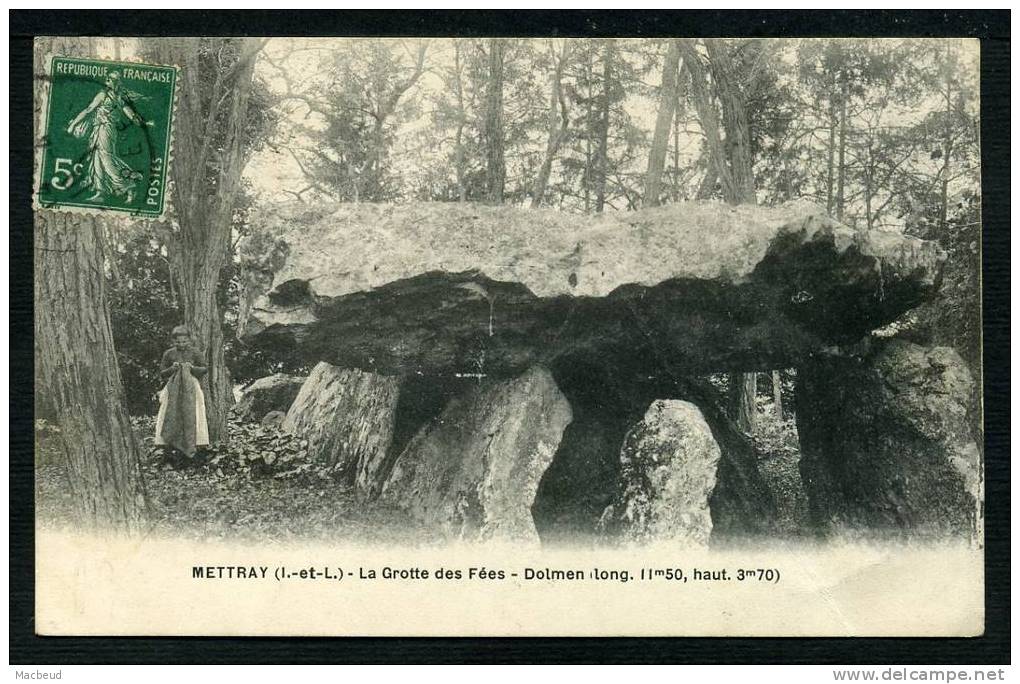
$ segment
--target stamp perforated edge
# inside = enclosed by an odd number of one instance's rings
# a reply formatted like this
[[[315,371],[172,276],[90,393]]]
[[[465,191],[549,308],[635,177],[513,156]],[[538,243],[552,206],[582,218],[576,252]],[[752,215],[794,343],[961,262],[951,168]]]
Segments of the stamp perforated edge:
[[[32,208],[34,212],[56,212],[97,216],[124,221],[161,221],[165,219],[174,189],[170,173],[174,160],[174,139],[176,135],[175,119],[178,110],[179,86],[182,68],[174,64],[154,64],[135,57],[122,57],[118,59],[106,54],[78,58],[56,53],[49,49],[55,36],[37,36],[33,43],[33,51],[46,50],[43,56],[44,74],[36,73],[33,59],[34,96],[39,97],[40,106],[34,108],[35,124],[33,132],[33,163]],[[153,67],[174,69],[174,84],[168,116],[167,150],[164,177],[163,202],[159,214],[113,209],[99,206],[93,207],[65,205],[60,204],[44,205],[39,202],[38,190],[41,186],[46,142],[46,127],[48,122],[50,98],[52,85],[52,68],[54,57],[113,62],[120,64],[135,64]]]

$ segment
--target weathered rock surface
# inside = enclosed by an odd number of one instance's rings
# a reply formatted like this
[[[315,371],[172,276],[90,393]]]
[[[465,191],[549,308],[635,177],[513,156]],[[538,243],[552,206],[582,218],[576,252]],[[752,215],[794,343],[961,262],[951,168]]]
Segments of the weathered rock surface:
[[[257,225],[280,236],[273,242],[263,237],[246,252],[247,288],[242,314],[247,341],[279,353],[387,374],[477,373],[509,378],[537,363],[549,366],[565,355],[595,356],[647,375],[661,373],[664,357],[688,374],[796,366],[814,352],[854,341],[921,302],[935,290],[943,258],[935,244],[891,232],[856,230],[835,222],[813,204],[798,202],[772,208],[698,202],[592,216],[465,204],[282,206],[254,218]]]
[[[233,409],[236,415],[241,419],[256,422],[261,421],[269,413],[273,411],[287,412],[295,399],[306,377],[279,373],[260,378],[247,387],[243,392],[241,398]]]
[[[712,519],[709,507],[709,498],[715,486],[721,451],[700,410],[688,401],[661,400],[653,402],[644,418],[627,433],[621,452],[621,490],[616,500],[604,513],[602,522],[607,531],[616,533],[624,542],[675,542],[682,545],[707,545],[712,531]]]
[[[848,535],[884,533],[924,537],[974,534],[981,491],[981,457],[973,429],[975,383],[963,359],[947,347],[925,347],[901,340],[885,341],[860,358],[822,360],[798,371],[797,418],[802,451],[801,470],[814,521],[821,530]]]
[[[514,380],[486,381],[451,399],[437,419],[420,430],[398,457],[382,493],[382,498],[410,512],[416,518],[454,538],[512,540],[537,543],[538,539],[531,511],[538,483],[552,459],[565,427],[571,422],[571,408],[546,369],[535,367]]]
[[[370,490],[385,473],[381,473],[393,437],[400,382],[398,378],[382,376],[353,369],[342,369],[320,362],[312,371],[298,393],[283,422],[282,429],[307,439],[309,443],[309,457],[336,469],[342,479],[364,491]]]

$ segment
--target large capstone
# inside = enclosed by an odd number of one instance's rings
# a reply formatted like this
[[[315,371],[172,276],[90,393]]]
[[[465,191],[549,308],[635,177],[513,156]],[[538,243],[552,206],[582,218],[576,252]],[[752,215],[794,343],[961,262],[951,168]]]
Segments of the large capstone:
[[[859,357],[821,359],[798,370],[797,417],[802,452],[801,470],[814,522],[821,531],[845,535],[893,535],[915,537],[974,536],[981,498],[981,458],[975,426],[978,407],[975,397],[975,383],[963,359],[947,347],[926,347],[900,340],[882,342]]]
[[[531,511],[539,481],[552,460],[563,432],[572,419],[570,407],[547,370],[537,367],[512,380],[479,382],[475,387],[452,398],[437,419],[420,430],[397,459],[382,494],[382,499],[408,511],[411,515],[449,537],[469,540],[492,539],[537,542],[538,538]]]
[[[730,206],[713,202],[695,202],[593,216],[458,203],[390,205],[354,204],[274,206],[252,218],[261,236],[242,250],[246,287],[242,303],[242,327],[246,341],[295,363],[325,362],[384,374],[513,377],[535,364],[552,367],[565,356],[597,359],[632,377],[666,376],[667,365],[688,375],[799,366],[809,356],[854,342],[913,307],[935,291],[943,257],[934,243],[891,232],[852,229],[833,220],[815,205],[801,201],[776,207]]]
[[[399,396],[400,380],[354,369],[341,369],[324,362],[316,365],[302,386],[283,422],[282,428],[309,441],[309,458],[334,469],[342,481],[352,485],[357,484],[359,491],[370,492],[385,475],[385,466],[393,437],[396,412]]]
[[[272,375],[260,378],[245,388],[240,399],[233,409],[236,415],[243,420],[255,422],[261,422],[271,411],[286,413],[290,408],[298,394],[307,376],[299,376],[280,373]]]
[[[621,452],[621,487],[617,499],[603,513],[603,527],[626,542],[653,543],[670,542],[685,546],[707,545],[712,531],[712,519],[709,507],[709,498],[716,484],[717,468],[722,452],[700,410],[688,401],[660,400],[653,403],[643,419],[627,433]]]

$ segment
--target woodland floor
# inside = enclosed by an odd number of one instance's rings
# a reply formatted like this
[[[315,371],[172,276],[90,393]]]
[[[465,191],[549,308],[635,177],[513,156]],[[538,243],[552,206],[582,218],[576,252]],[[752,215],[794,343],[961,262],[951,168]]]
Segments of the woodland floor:
[[[353,490],[338,483],[328,471],[310,466],[304,460],[304,443],[273,429],[254,424],[230,423],[230,447],[212,452],[204,465],[169,465],[163,458],[162,449],[152,445],[153,419],[142,418],[133,420],[142,447],[142,467],[150,508],[150,534],[204,540],[257,541],[262,544],[304,541],[341,541],[372,544],[418,546],[442,543],[437,536],[394,507],[358,501]],[[36,430],[36,499],[37,523],[45,527],[62,528],[73,527],[72,504],[60,450],[59,435],[53,427],[42,423]],[[759,463],[764,479],[776,498],[778,518],[775,532],[781,537],[798,537],[806,528],[806,500],[798,470],[799,453],[791,449],[779,449],[761,456]]]
[[[227,454],[213,454],[214,463],[200,466],[175,467],[164,462],[161,449],[152,446],[152,420],[136,419],[136,427],[143,450],[142,468],[150,507],[151,535],[207,540],[257,541],[262,544],[304,541],[334,541],[409,546],[428,545],[440,541],[396,508],[356,501],[353,490],[343,487],[327,474],[312,470],[267,472],[261,459],[251,459],[252,435],[233,435],[234,450]],[[71,503],[57,435],[50,430],[37,431],[36,505],[38,525],[57,528],[73,527]],[[259,426],[232,426],[232,430],[260,434],[265,431]],[[253,464],[249,467],[238,467],[239,460]]]

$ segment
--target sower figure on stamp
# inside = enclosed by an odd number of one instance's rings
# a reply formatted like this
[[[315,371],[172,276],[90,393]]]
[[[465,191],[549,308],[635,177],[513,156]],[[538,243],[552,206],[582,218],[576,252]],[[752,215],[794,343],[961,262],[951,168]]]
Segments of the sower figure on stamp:
[[[111,72],[105,82],[103,89],[97,94],[87,107],[74,117],[67,126],[67,131],[78,138],[88,137],[88,147],[84,185],[94,192],[88,200],[98,200],[102,195],[125,196],[128,204],[133,202],[138,183],[142,180],[142,175],[120,157],[117,149],[120,115],[141,127],[152,126],[153,122],[144,120],[135,110],[133,102],[144,99],[141,95],[122,88],[119,72]]]
[[[193,463],[198,448],[209,446],[209,438],[204,395],[199,379],[205,376],[208,370],[204,356],[192,347],[190,332],[186,326],[177,326],[172,330],[173,347],[164,352],[160,366],[160,375],[168,380],[159,393],[160,406],[156,422],[155,444],[165,446],[165,455],[169,458],[179,455],[184,457],[186,463]]]

